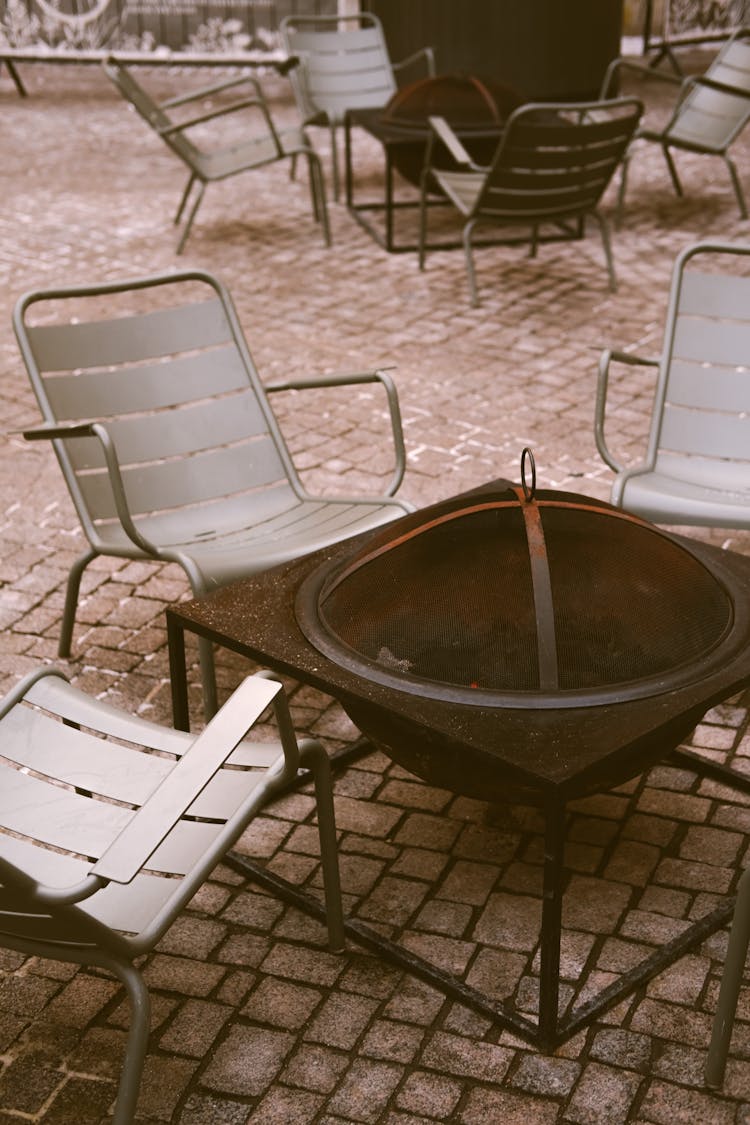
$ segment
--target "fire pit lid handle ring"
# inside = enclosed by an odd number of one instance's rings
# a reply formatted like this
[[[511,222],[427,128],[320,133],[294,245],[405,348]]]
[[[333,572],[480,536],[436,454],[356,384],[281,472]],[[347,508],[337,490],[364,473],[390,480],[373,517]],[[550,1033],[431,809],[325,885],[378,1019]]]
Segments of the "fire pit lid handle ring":
[[[536,485],[536,468],[534,455],[532,450],[529,446],[523,448],[521,459],[521,477],[524,496],[527,502],[533,501],[535,497]],[[527,467],[530,467],[531,479],[530,487],[527,481]]]

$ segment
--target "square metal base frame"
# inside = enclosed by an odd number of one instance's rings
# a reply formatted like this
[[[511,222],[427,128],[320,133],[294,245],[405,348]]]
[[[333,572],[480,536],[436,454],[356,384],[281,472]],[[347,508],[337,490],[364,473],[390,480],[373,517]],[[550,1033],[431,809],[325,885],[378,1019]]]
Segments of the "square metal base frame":
[[[733,915],[736,895],[728,899],[604,989],[560,1018],[559,1010],[562,907],[564,888],[565,802],[551,802],[544,808],[545,822],[542,917],[539,937],[540,963],[538,1020],[528,1019],[509,1004],[498,1002],[466,984],[458,977],[425,960],[356,919],[344,919],[345,933],[349,938],[442,992],[445,996],[490,1019],[493,1023],[525,1040],[548,1054],[722,927]],[[324,904],[241,854],[229,853],[227,861],[235,870],[307,914],[325,920]],[[733,789],[750,792],[750,778],[684,749],[677,749],[665,756],[702,776],[710,776]],[[365,737],[331,756],[333,770],[341,769],[374,749]],[[304,784],[307,779],[303,774],[296,784]]]

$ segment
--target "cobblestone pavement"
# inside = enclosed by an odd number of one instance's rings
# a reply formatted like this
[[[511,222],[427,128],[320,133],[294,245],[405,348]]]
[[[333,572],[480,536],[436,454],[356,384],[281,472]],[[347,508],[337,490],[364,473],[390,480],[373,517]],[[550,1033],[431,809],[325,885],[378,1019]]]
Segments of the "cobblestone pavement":
[[[750,985],[743,990],[725,1085],[718,1095],[703,1088],[702,1073],[727,936],[721,931],[548,1057],[351,941],[343,957],[327,953],[321,926],[221,866],[149,960],[144,972],[154,997],[153,1031],[138,1119],[192,1125],[343,1123],[506,1125],[750,1122]],[[420,275],[413,254],[386,255],[339,204],[330,206],[334,245],[327,251],[310,216],[306,188],[279,166],[210,188],[182,261],[215,272],[229,284],[263,378],[393,364],[400,392],[409,454],[404,495],[420,506],[497,476],[517,478],[523,445],[535,450],[540,482],[607,498],[612,477],[595,451],[592,423],[597,353],[605,344],[658,353],[671,265],[678,250],[701,236],[746,239],[723,165],[701,157],[678,156],[687,196],[675,199],[659,152],[643,150],[633,169],[626,219],[613,241],[620,289],[609,293],[597,231],[576,245],[545,245],[535,260],[517,247],[498,247],[477,253],[482,308],[469,309],[462,253],[434,252]],[[38,417],[10,328],[11,305],[26,288],[145,274],[175,267],[173,213],[184,180],[176,161],[126,108],[96,68],[27,67],[29,98],[20,100],[5,73],[0,74],[2,156],[0,370],[5,437],[0,448],[0,687],[41,662],[55,660],[66,571],[82,539],[52,454],[46,447],[26,445],[13,431]],[[489,806],[428,786],[375,751],[341,774],[335,786],[347,911],[464,975],[476,986],[528,1005],[539,914],[541,819],[527,808]],[[618,789],[577,803],[569,814],[563,972],[565,994],[596,991],[730,893],[745,859],[750,800],[663,764]],[[0,1121],[75,1125],[107,1119],[120,1066],[126,1016],[120,988],[100,974],[2,953],[0,967]],[[171,712],[163,607],[186,594],[182,573],[171,567],[100,561],[87,573],[69,672],[84,689],[168,723]],[[294,395],[282,399],[278,415],[308,483],[347,491],[383,481],[389,472],[372,400],[363,395],[327,392],[302,412]],[[318,890],[318,866],[309,794],[303,791],[270,807],[242,841],[242,849],[297,885]],[[749,769],[748,697],[742,695],[708,713],[689,742],[708,757]],[[290,684],[296,725],[338,749],[356,733],[337,705],[316,692]],[[642,447],[650,385],[631,376],[619,389],[611,439],[629,459]],[[219,654],[221,690],[229,691],[247,668],[237,659]],[[358,171],[376,186],[379,154],[361,142]],[[292,114],[285,83],[272,77],[266,83],[280,117]],[[750,190],[750,151],[736,146],[741,176]],[[706,535],[747,552],[745,535]],[[165,90],[175,76],[153,71],[151,85]],[[200,705],[196,665],[190,672],[196,721]],[[665,112],[648,87],[649,113]],[[315,135],[328,165],[327,136]]]

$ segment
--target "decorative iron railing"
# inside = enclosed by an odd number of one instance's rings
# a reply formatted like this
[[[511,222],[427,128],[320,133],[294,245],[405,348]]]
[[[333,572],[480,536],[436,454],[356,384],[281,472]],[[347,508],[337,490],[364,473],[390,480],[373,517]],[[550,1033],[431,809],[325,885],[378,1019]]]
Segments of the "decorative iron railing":
[[[0,47],[27,48],[46,47],[63,52],[104,48],[143,51],[190,51],[232,55],[245,51],[272,51],[279,47],[278,25],[286,14],[336,13],[340,0],[159,0],[0,0]]]
[[[666,7],[665,38],[685,35],[730,32],[743,25],[750,15],[750,5],[747,0],[670,0]]]

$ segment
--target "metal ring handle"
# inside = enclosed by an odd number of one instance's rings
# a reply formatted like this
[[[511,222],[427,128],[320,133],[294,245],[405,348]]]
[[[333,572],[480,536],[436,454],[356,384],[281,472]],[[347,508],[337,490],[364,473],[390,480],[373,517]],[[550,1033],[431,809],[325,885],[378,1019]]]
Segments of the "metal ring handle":
[[[530,447],[525,447],[522,452],[521,463],[521,478],[524,495],[527,502],[531,501],[535,498],[536,484],[536,469],[534,455]],[[529,487],[526,477],[527,469],[527,463],[530,467],[531,471],[531,486]]]

